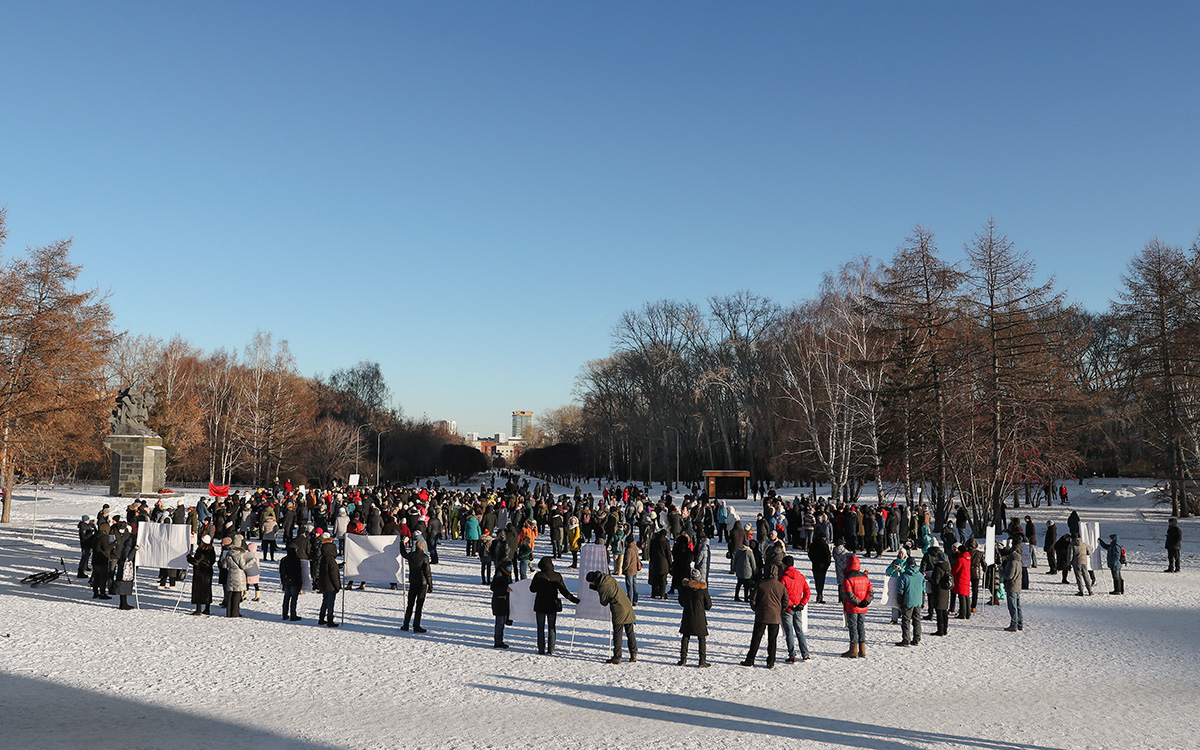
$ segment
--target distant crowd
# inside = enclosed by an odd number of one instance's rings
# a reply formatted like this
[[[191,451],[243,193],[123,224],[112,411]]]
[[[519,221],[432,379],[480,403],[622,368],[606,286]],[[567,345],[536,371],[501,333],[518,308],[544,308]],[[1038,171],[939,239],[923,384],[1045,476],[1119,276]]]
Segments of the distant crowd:
[[[822,604],[831,567],[849,641],[844,658],[866,658],[866,612],[886,601],[902,647],[920,646],[924,620],[938,637],[947,633],[950,619],[969,620],[978,609],[981,588],[992,603],[1006,602],[1011,633],[1025,630],[1021,596],[1038,561],[1039,535],[1048,575],[1074,576],[1078,597],[1094,594],[1095,575],[1088,565],[1093,552],[1081,532],[1079,514],[1072,510],[1063,531],[1052,521],[1039,531],[1029,516],[1011,518],[990,566],[961,505],[935,535],[929,508],[924,503],[834,503],[802,496],[789,502],[761,487],[762,512],[743,520],[735,507],[692,490],[677,498],[666,492],[654,499],[638,486],[599,485],[595,494],[576,486],[573,495],[554,494],[549,483],[501,472],[474,491],[442,487],[435,479],[410,487],[299,489],[288,484],[224,498],[204,498],[193,507],[137,500],[118,512],[106,504],[94,519],[84,515],[78,525],[81,556],[77,575],[90,578],[94,599],[119,598],[120,609],[133,609],[138,523],[188,524],[195,540],[189,554],[192,616],[210,615],[216,582],[226,617],[240,617],[245,598],[260,599],[261,564],[277,561],[283,595],[280,617],[298,622],[297,601],[304,590],[322,594],[318,625],[338,627],[333,610],[339,591],[356,583],[343,577],[341,558],[347,535],[399,536],[408,574],[403,630],[424,633],[422,614],[427,597],[434,592],[433,568],[445,543],[479,561],[480,583],[489,590],[495,648],[504,649],[513,583],[530,577],[540,654],[554,654],[562,601],[578,602],[554,565],[570,556],[570,568],[577,568],[583,544],[599,544],[606,554],[603,569],[587,573],[587,582],[610,612],[613,631],[612,663],[621,663],[626,641],[630,661],[638,659],[635,626],[641,571],[646,571],[651,599],[675,599],[681,608],[679,665],[687,664],[690,641],[696,638],[698,666],[707,667],[707,613],[714,605],[708,585],[715,573],[735,578],[733,601],[747,605],[754,614],[745,666],[752,666],[766,637],[766,666],[775,667],[779,629],[784,630],[788,663],[811,659],[803,624],[808,607]],[[1101,541],[1115,596],[1124,593],[1125,553],[1116,534]],[[1167,572],[1178,572],[1181,531],[1172,517],[1166,533]],[[895,555],[881,581],[871,581],[859,558]],[[169,590],[186,577],[187,569],[159,569],[158,586]],[[796,566],[800,554],[809,559],[812,581]],[[715,546],[723,545],[725,564],[712,565]],[[536,556],[539,538],[549,538],[548,554]]]

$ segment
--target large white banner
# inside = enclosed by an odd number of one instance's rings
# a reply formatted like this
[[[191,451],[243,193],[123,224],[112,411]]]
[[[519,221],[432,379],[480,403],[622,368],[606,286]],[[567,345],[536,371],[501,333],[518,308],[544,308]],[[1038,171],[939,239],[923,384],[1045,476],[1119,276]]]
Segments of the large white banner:
[[[511,585],[509,606],[510,612],[509,618],[516,623],[528,624],[532,625],[536,624],[536,619],[534,609],[535,594],[530,589],[532,578],[519,581],[513,581]]]
[[[985,538],[985,564],[989,566],[995,564],[996,546],[995,536],[996,530],[995,525],[990,525],[986,527]]]
[[[185,569],[189,566],[186,558],[190,548],[190,526],[186,524],[176,524],[143,522],[138,525],[138,550],[136,558],[138,566],[152,568]]]
[[[899,608],[899,576],[888,576],[886,580],[886,598],[884,604],[886,608]]]
[[[345,580],[362,581],[372,583],[403,584],[404,560],[401,554],[401,537],[393,535],[385,536],[371,536],[351,534],[345,536],[344,575]]]
[[[1088,561],[1088,570],[1103,570],[1105,566],[1105,559],[1103,555],[1103,549],[1099,546],[1100,532],[1100,525],[1098,521],[1091,523],[1081,523],[1080,528],[1082,537],[1092,551]]]
[[[599,596],[596,591],[590,589],[585,577],[589,572],[596,571],[607,573],[608,569],[605,546],[595,544],[585,544],[581,546],[577,595],[581,599],[576,608],[576,616],[581,618],[606,621],[611,620],[609,608],[600,604]]]

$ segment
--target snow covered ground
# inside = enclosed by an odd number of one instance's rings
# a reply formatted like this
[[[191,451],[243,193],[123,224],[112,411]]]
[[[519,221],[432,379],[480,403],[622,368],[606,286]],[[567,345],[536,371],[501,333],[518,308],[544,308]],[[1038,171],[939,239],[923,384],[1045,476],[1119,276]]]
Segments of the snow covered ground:
[[[1070,488],[1073,506],[1085,521],[1100,521],[1103,538],[1116,531],[1129,552],[1125,597],[1109,596],[1109,572],[1097,572],[1097,596],[1081,598],[1038,567],[1024,596],[1025,633],[1008,633],[1005,607],[983,606],[969,622],[951,620],[948,638],[924,638],[920,649],[894,648],[899,632],[879,606],[868,617],[868,659],[842,660],[847,641],[836,599],[810,609],[810,663],[742,668],[753,616],[732,598],[733,582],[716,552],[708,670],[677,667],[679,606],[649,598],[644,578],[636,628],[640,647],[638,664],[607,665],[607,627],[580,620],[573,651],[571,606],[560,620],[560,654],[538,657],[533,627],[508,628],[509,651],[492,650],[490,600],[460,542],[445,543],[426,610],[424,636],[399,631],[403,595],[380,589],[345,594],[345,626],[335,630],[316,625],[317,595],[301,596],[303,623],[280,623],[277,569],[265,563],[262,601],[244,603],[242,620],[185,616],[186,601],[174,612],[174,597],[154,589],[154,570],[140,573],[141,611],[119,612],[112,602],[93,601],[83,580],[32,590],[17,583],[28,572],[49,569],[63,556],[72,572],[77,564],[75,525],[82,513],[94,516],[105,501],[103,488],[42,490],[36,541],[31,541],[33,490],[18,490],[12,524],[0,529],[0,746],[11,748],[254,748],[669,747],[954,748],[1005,750],[1012,748],[1194,748],[1200,746],[1196,701],[1200,686],[1200,523],[1183,520],[1183,573],[1166,575],[1163,542],[1168,512],[1148,495],[1153,480],[1097,480]],[[1041,530],[1052,516],[1063,529],[1069,508],[1028,509]],[[865,566],[878,584],[887,556]]]

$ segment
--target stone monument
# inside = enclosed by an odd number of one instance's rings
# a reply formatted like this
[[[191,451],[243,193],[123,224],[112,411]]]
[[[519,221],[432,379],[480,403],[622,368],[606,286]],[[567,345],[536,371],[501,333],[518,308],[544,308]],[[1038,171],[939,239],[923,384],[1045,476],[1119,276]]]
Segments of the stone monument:
[[[148,428],[145,423],[157,400],[153,394],[126,388],[121,391],[116,400],[117,406],[109,420],[114,433],[105,440],[105,447],[113,452],[112,461],[110,491],[111,496],[131,497],[139,494],[152,496],[165,486],[166,456],[161,437]]]

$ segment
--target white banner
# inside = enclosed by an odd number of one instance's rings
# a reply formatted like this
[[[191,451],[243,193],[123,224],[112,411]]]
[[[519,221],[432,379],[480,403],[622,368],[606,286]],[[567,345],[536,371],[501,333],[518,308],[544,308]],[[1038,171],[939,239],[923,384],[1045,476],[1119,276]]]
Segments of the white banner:
[[[590,589],[585,577],[589,572],[596,571],[604,573],[608,572],[605,546],[595,544],[585,544],[581,546],[577,595],[581,599],[576,608],[576,617],[587,619],[611,621],[611,615],[608,607],[600,604],[599,597],[596,591]]]
[[[403,584],[404,562],[401,552],[401,537],[393,535],[385,536],[371,536],[352,534],[345,535],[344,576],[345,580],[362,581],[372,583]]]
[[[138,567],[177,569],[186,569],[188,565],[186,557],[190,550],[190,526],[186,524],[177,524],[143,522],[138,525],[138,550],[136,558]]]
[[[886,599],[883,605],[887,608],[899,608],[899,576],[888,576],[886,584]]]
[[[1081,523],[1080,527],[1081,531],[1081,535],[1092,551],[1088,561],[1088,570],[1103,570],[1105,566],[1105,562],[1102,549],[1099,544],[1100,534],[1100,525],[1098,521],[1091,523]]]
[[[512,582],[509,605],[510,613],[509,617],[515,623],[519,623],[532,625],[536,624],[536,619],[534,609],[535,594],[530,589],[532,577],[524,580]]]
[[[994,525],[990,525],[986,527],[985,540],[985,564],[990,566],[995,563],[996,544],[995,537],[996,530]]]

